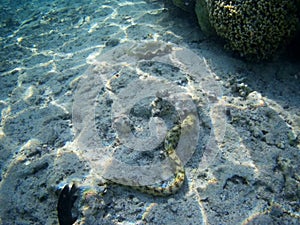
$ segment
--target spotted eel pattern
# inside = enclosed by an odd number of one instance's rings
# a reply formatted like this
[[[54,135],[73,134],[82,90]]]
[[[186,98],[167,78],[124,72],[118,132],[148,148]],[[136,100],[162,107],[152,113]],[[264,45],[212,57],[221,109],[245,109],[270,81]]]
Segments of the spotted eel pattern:
[[[190,114],[183,120],[181,124],[174,126],[167,134],[164,143],[164,152],[171,160],[174,165],[175,170],[173,178],[169,181],[166,186],[148,185],[139,185],[138,182],[134,183],[130,187],[137,190],[151,195],[158,196],[166,196],[171,195],[177,192],[181,187],[185,179],[185,170],[182,162],[178,156],[175,150],[179,141],[182,131],[189,129],[195,122],[196,115]],[[117,181],[113,181],[113,183],[118,183]]]

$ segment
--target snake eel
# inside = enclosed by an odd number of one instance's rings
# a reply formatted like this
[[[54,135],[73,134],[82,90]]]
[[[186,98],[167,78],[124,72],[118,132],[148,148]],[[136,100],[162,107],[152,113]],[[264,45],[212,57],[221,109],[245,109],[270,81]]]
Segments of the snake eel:
[[[176,148],[179,141],[181,135],[184,130],[188,130],[194,125],[196,118],[194,114],[189,114],[182,122],[182,123],[175,126],[168,132],[165,138],[164,143],[164,152],[166,156],[170,159],[174,166],[174,175],[172,179],[168,181],[167,185],[163,186],[157,186],[156,184],[150,185],[139,185],[138,181],[133,181],[131,186],[121,184],[124,186],[128,186],[134,189],[151,195],[158,196],[166,196],[174,194],[179,190],[184,182],[185,178],[185,171],[183,163],[179,157],[176,152]],[[118,181],[110,181],[108,182],[120,184]]]

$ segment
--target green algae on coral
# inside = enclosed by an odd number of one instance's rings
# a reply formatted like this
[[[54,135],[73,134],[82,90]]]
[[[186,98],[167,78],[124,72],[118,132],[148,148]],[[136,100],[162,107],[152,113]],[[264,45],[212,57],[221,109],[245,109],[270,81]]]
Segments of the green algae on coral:
[[[209,18],[209,13],[207,5],[207,0],[196,0],[195,11],[195,12],[197,16],[198,22],[200,26],[202,31],[207,35],[215,35],[215,33],[214,29],[211,24]]]

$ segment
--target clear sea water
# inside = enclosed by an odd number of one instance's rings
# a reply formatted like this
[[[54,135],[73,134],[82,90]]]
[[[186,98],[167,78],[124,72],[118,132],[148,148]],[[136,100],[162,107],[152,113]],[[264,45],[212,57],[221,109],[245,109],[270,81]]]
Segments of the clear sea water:
[[[0,108],[1,114],[0,137],[0,224],[58,224],[58,213],[57,206],[61,189],[66,185],[74,183],[79,187],[77,200],[74,205],[66,200],[63,215],[70,215],[70,208],[77,219],[75,224],[221,224],[300,224],[299,187],[299,115],[299,65],[289,60],[277,61],[264,65],[248,64],[234,57],[224,49],[222,42],[207,37],[200,30],[195,17],[175,7],[171,1],[147,0],[61,0],[49,1],[40,0],[22,1],[0,0]],[[165,158],[164,141],[168,131],[180,124],[188,114],[196,115],[198,119],[189,129],[184,130],[178,145],[178,154],[185,165],[186,174],[185,183],[178,193],[165,197],[151,196],[121,185],[104,185],[104,178],[119,176],[120,184],[131,185],[124,178],[146,184],[150,178],[163,187],[167,186],[167,182],[159,183],[173,174],[172,166],[166,167],[162,164],[146,167]],[[106,167],[113,167],[111,171],[104,171]]]

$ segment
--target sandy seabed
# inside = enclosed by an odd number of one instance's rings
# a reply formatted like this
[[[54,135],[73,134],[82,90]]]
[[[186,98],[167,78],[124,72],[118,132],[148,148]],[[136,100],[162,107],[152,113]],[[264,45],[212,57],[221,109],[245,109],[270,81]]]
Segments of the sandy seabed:
[[[81,191],[73,209],[78,216],[77,224],[288,224],[300,224],[300,62],[281,54],[272,61],[264,63],[246,63],[222,48],[222,44],[205,36],[200,30],[194,19],[161,1],[23,1],[9,1],[1,0],[0,105],[1,112],[0,143],[0,224],[58,224],[57,213],[58,190],[64,185],[75,181]],[[186,178],[184,185],[176,194],[166,197],[154,197],[124,186],[103,184],[103,178],[117,177],[130,179],[138,178],[141,184],[170,175],[156,166],[161,160],[162,143],[166,132],[183,119],[189,112],[198,116],[193,132],[183,132],[177,151],[185,166]],[[116,159],[118,166],[110,162],[112,158]],[[154,163],[150,170],[143,170],[147,166]],[[153,101],[160,101],[158,105],[153,108]],[[144,152],[145,147],[156,151]],[[109,163],[113,170],[106,170]],[[126,135],[134,129],[134,135]]]

